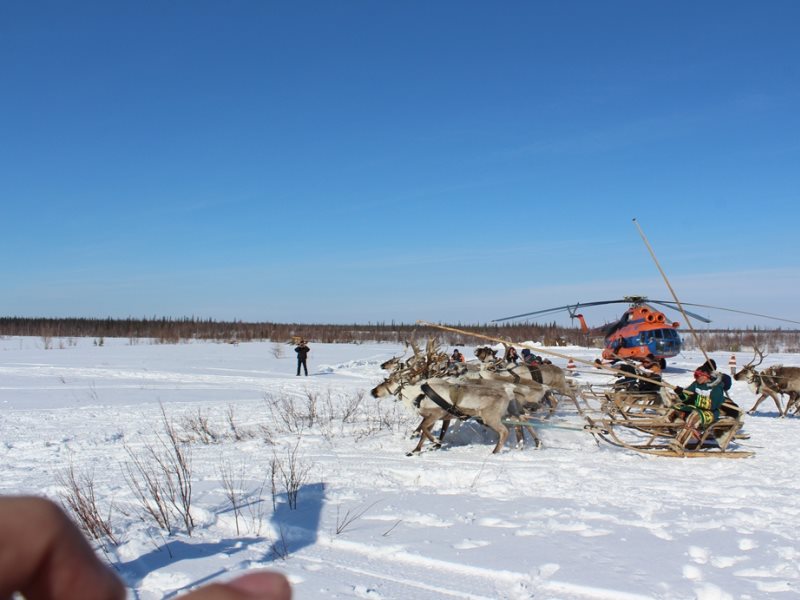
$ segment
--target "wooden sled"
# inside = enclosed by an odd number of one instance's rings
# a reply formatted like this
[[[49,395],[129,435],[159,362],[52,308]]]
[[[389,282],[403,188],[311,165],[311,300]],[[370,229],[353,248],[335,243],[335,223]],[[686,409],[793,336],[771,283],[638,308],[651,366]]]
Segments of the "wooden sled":
[[[585,403],[596,411],[602,413],[610,418],[623,417],[651,416],[655,414],[665,414],[668,409],[664,404],[664,400],[658,391],[633,391],[621,389],[616,389],[612,386],[594,386],[590,385],[581,389],[581,395]]]
[[[605,393],[605,399],[601,406],[602,412],[611,418],[629,420],[644,418],[649,419],[665,415],[669,410],[658,392],[645,392],[614,391]]]
[[[678,434],[686,427],[684,422],[670,422],[662,417],[653,418],[619,419],[608,418],[594,419],[587,417],[586,430],[593,434],[596,440],[601,440],[614,446],[652,455],[691,458],[705,457],[732,458],[745,458],[753,456],[753,452],[734,449],[731,446],[742,424],[740,420],[729,417],[723,417],[699,433],[700,438],[689,442],[683,447],[677,443]]]

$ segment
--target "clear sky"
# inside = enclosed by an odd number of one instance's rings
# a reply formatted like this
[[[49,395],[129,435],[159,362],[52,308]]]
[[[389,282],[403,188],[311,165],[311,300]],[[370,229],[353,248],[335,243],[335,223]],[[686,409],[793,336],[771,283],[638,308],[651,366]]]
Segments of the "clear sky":
[[[294,1],[46,2],[9,0],[0,4],[0,189],[3,269],[0,314],[23,316],[141,317],[150,316],[309,322],[435,321],[473,323],[552,306],[642,294],[659,299],[672,299],[634,224],[636,216],[680,299],[800,319],[799,208],[800,186],[800,1],[679,1]],[[705,311],[719,326],[777,323]],[[604,320],[609,313],[586,311],[591,320]]]

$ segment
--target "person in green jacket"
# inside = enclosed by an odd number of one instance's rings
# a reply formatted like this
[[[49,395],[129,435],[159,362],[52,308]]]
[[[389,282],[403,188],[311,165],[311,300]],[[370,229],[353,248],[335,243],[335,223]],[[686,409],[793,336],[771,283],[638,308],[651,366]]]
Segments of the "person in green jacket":
[[[675,391],[682,402],[673,407],[670,420],[676,420],[680,418],[685,422],[685,426],[676,437],[677,445],[683,448],[698,431],[705,430],[720,418],[720,408],[725,400],[721,377],[712,380],[712,374],[701,368],[694,371],[694,382],[686,388],[676,387]]]

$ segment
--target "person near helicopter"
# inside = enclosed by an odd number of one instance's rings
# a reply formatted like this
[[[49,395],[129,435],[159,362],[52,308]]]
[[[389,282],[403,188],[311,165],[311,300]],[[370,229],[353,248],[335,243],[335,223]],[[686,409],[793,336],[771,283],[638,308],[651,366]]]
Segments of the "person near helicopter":
[[[657,392],[661,386],[658,384],[661,380],[661,367],[659,361],[651,354],[647,354],[638,365],[630,361],[625,361],[620,365],[616,366],[617,371],[621,372],[621,376],[612,385],[613,389],[618,390],[624,390],[634,392]],[[596,365],[600,366],[602,363],[595,361]],[[638,377],[636,375],[647,378],[647,380]]]

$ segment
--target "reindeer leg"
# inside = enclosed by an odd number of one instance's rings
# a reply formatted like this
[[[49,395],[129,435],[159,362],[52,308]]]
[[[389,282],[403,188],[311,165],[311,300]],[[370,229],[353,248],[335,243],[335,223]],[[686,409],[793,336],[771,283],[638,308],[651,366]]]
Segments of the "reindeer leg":
[[[487,420],[487,416],[482,415],[484,419],[484,424],[491,429],[498,433],[499,439],[493,451],[494,454],[500,453],[508,438],[509,432],[506,426],[501,422],[500,417],[495,418],[494,415]]]
[[[547,403],[550,408],[548,413],[545,418],[549,419],[555,412],[558,405],[558,400],[552,390],[547,390],[542,400]]]
[[[790,392],[790,396],[789,405],[786,412],[788,413],[790,406],[795,409],[793,414],[797,415],[800,411],[800,392]]]
[[[787,393],[789,397],[785,411],[785,413],[788,417],[789,412],[793,409],[795,414],[797,413],[798,409],[797,403],[798,397],[798,393],[796,392],[790,391]]]
[[[438,438],[438,442],[440,446],[442,442],[446,432],[448,429],[450,423],[450,419],[444,419],[442,423],[442,424]]]
[[[558,400],[554,394],[551,394],[549,398],[550,410],[549,408],[548,418],[553,415],[555,414],[558,404]]]
[[[425,441],[427,439],[433,443],[437,443],[436,442],[430,430],[433,424],[438,420],[439,416],[437,415],[431,415],[424,417],[420,425],[421,431],[420,439],[414,450],[407,454],[409,456],[420,452]]]
[[[533,427],[529,425],[525,426],[534,441],[535,447],[537,449],[538,449],[542,446],[541,441]]]
[[[757,408],[764,399],[766,399],[767,395],[766,393],[762,393],[758,398],[755,403],[748,412],[748,414],[753,414],[755,413]]]
[[[779,415],[782,419],[785,415],[785,412],[784,412],[780,398],[780,394],[772,392],[770,395],[774,401],[778,409]],[[788,405],[787,410],[788,412]]]
[[[515,424],[514,429],[516,441],[515,446],[518,449],[522,449],[524,446],[524,434],[523,427]]]

